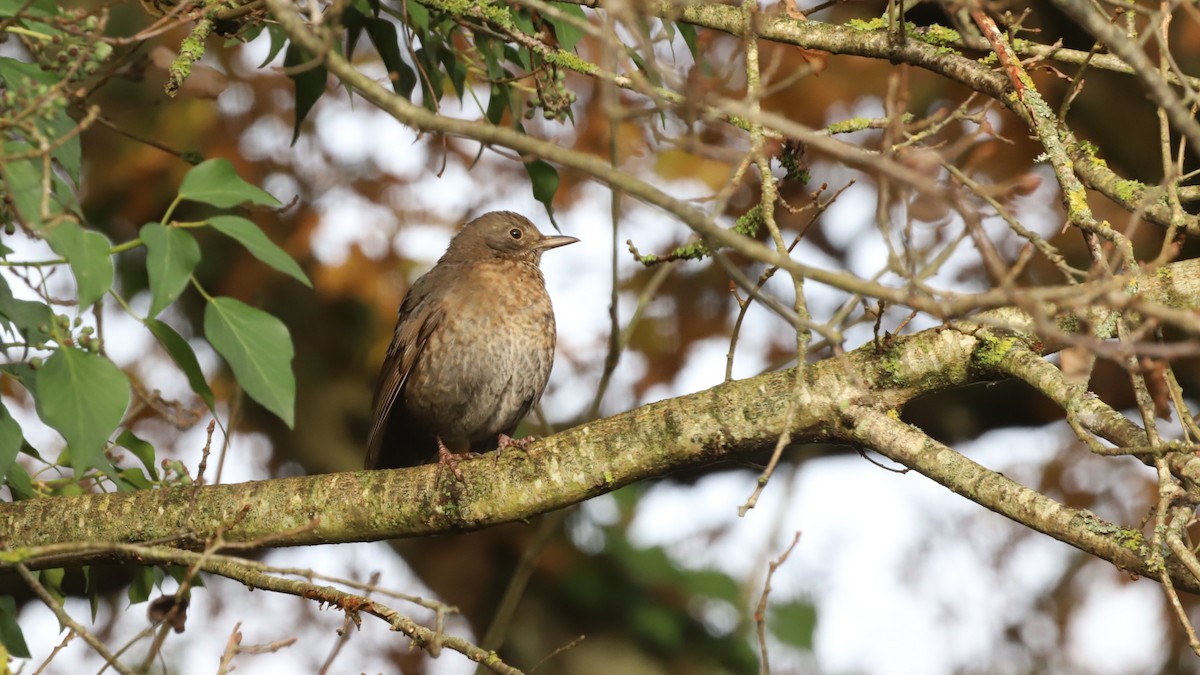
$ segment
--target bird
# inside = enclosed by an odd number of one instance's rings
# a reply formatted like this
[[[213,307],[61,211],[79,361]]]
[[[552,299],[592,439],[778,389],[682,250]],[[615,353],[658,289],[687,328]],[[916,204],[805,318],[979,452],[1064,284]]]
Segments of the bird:
[[[397,323],[376,386],[365,464],[367,469],[399,468],[436,462],[448,466],[461,481],[457,465],[458,458],[525,443],[510,438],[517,426],[541,398],[551,371],[556,339],[555,319],[539,261],[545,251],[580,241],[573,236],[545,236],[530,220],[514,212],[498,211],[483,214],[461,227],[438,262],[411,286],[399,307]]]

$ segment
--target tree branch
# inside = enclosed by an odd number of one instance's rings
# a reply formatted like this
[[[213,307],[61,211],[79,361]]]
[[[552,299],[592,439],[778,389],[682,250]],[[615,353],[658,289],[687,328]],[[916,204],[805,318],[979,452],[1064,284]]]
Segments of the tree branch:
[[[254,542],[254,546],[287,546],[376,540],[465,531],[530,518],[642,480],[737,459],[770,447],[786,429],[795,441],[866,443],[887,454],[898,433],[903,448],[915,448],[917,430],[895,430],[862,411],[867,400],[874,411],[897,410],[916,397],[994,378],[1007,354],[1028,342],[1041,354],[1054,350],[1031,337],[1038,322],[1020,310],[1004,309],[980,314],[975,322],[898,337],[882,350],[871,343],[847,354],[808,365],[798,386],[792,370],[774,372],[646,406],[558,433],[532,445],[529,453],[490,455],[461,463],[462,483],[433,465],[400,470],[332,474],[234,484],[27,500],[0,506],[0,539],[9,549],[0,555],[0,571],[22,562],[32,568],[86,564],[96,554],[67,554],[41,559],[25,548],[63,542],[143,542],[198,549],[219,530],[227,543]],[[1130,530],[1053,505],[1054,519],[1046,521],[1049,501],[1027,510],[1031,496],[989,477],[990,492],[980,492],[981,468],[958,473],[960,455],[921,435],[920,447],[934,450],[919,457],[918,470],[985,506],[1140,574],[1148,570],[1130,558]],[[1200,259],[1167,265],[1155,274],[1117,280],[1126,288],[1137,289],[1141,302],[1166,304],[1179,309],[1200,309]],[[1178,587],[1200,592],[1200,582],[1174,568],[1171,575]],[[1104,338],[1105,313],[1097,308],[1089,317],[1095,337]],[[1198,458],[1180,456],[1179,474],[1195,475]],[[1061,328],[1081,324],[1078,316],[1056,317]],[[1002,510],[996,499],[1013,496],[1019,506]],[[791,425],[784,425],[792,396],[798,397]],[[1082,295],[1101,281],[1074,287]],[[869,425],[862,429],[845,426],[846,419]]]

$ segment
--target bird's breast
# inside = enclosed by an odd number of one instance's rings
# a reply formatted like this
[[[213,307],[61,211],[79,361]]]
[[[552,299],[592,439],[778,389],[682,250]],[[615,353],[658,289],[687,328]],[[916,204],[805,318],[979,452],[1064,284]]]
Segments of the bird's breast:
[[[540,270],[528,264],[506,261],[466,266],[443,297],[443,316],[437,329],[432,333],[413,372],[410,389],[423,392],[436,391],[445,394],[429,398],[440,402],[438,409],[415,411],[454,436],[472,440],[510,431],[524,415],[531,400],[537,400],[546,384],[552,364],[556,335],[552,308]]]

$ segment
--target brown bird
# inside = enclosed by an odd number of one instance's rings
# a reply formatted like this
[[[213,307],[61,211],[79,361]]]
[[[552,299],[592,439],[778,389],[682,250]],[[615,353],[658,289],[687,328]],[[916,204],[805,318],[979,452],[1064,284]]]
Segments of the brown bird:
[[[571,236],[545,236],[527,218],[512,212],[489,212],[465,224],[436,265],[413,284],[400,306],[397,322],[375,393],[366,461],[367,469],[399,468],[440,461],[456,472],[457,453],[479,453],[516,443],[509,436],[541,397],[551,370],[556,338],[554,315],[539,264],[543,251],[579,241]]]

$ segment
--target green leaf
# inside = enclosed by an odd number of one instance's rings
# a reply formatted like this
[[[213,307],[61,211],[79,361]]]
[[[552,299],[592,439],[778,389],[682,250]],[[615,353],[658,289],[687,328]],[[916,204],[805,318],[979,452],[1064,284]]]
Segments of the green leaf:
[[[51,103],[39,108],[39,114],[29,119],[53,148],[50,155],[58,162],[74,184],[78,184],[82,165],[80,134],[73,134],[77,124],[67,113],[66,106],[58,106]],[[9,88],[14,90],[21,86],[23,81],[51,85],[59,84],[60,77],[55,73],[42,70],[37,64],[18,61],[12,58],[0,57],[0,80],[4,81]],[[25,135],[24,139],[32,145],[37,145],[38,141]],[[12,128],[19,131],[20,126]]]
[[[509,60],[520,65],[526,71],[533,70],[533,59],[531,50],[526,47],[514,48],[510,46],[505,46],[505,53]]]
[[[18,300],[13,297],[11,290],[4,278],[0,276],[0,319],[6,320],[10,325],[15,327],[30,343],[44,342],[49,336],[48,330],[53,320],[53,313],[47,304],[35,301]]]
[[[189,567],[182,565],[168,565],[166,569],[166,574],[172,577],[180,584],[184,583],[185,579],[189,580],[189,585],[193,588],[200,588],[204,587],[203,577],[196,575],[189,575]]]
[[[684,632],[683,617],[669,608],[642,599],[632,603],[629,612],[629,629],[636,635],[656,648],[668,652],[676,652],[683,646]]]
[[[51,488],[50,494],[56,496],[68,496],[66,497],[80,496],[84,493],[83,489],[78,482],[62,482]],[[66,465],[61,463],[64,457],[60,456],[60,465]],[[67,451],[64,451],[63,455],[67,455]],[[67,460],[69,464],[69,454]]]
[[[37,16],[44,17],[56,15],[56,4],[51,0],[35,0],[31,2],[24,0],[0,0],[0,16],[13,16],[20,10],[25,16]]]
[[[536,200],[543,204],[554,226],[557,230],[559,225],[554,221],[553,208],[553,199],[559,184],[559,174],[553,166],[542,160],[525,161],[525,166],[531,180],[533,193]]]
[[[247,182],[238,176],[231,162],[223,158],[213,158],[200,163],[188,171],[183,180],[178,195],[184,199],[205,203],[221,208],[228,208],[244,203],[267,206],[279,206],[280,202],[262,189]]]
[[[682,584],[692,595],[702,595],[723,600],[735,605],[741,601],[741,590],[738,583],[731,577],[725,573],[713,570],[682,570]]]
[[[91,612],[91,619],[94,624],[99,609],[100,592],[96,586],[95,576],[91,565],[84,565],[79,569],[85,580],[85,594],[88,598]]]
[[[229,364],[238,382],[251,397],[283,420],[289,428],[294,427],[295,382],[291,364],[294,353],[290,335],[285,325],[275,317],[232,298],[218,297],[211,300],[205,310],[204,323],[205,335],[216,350]]]
[[[66,598],[61,588],[65,575],[65,568],[47,568],[37,572],[39,580],[49,593],[57,599],[60,603]]]
[[[543,14],[544,19],[554,27],[555,34],[562,50],[572,51],[585,34],[585,31],[566,21],[553,19]],[[556,2],[551,2],[550,5],[586,23],[587,17],[580,5]]]
[[[418,2],[407,2],[403,5],[408,14],[409,19],[413,28],[419,32],[424,33],[428,31],[430,26],[430,17],[429,10],[423,5]]]
[[[153,484],[147,477],[141,468],[129,467],[109,476],[117,483],[119,492],[131,492],[141,490],[147,490],[152,488]]]
[[[0,480],[4,480],[7,476],[10,469],[15,463],[17,455],[21,448],[24,440],[22,431],[19,425],[4,406],[0,402]]]
[[[192,390],[204,401],[211,411],[215,408],[214,396],[204,376],[193,350],[186,340],[167,324],[157,319],[147,319],[144,323],[150,331],[184,373]]]
[[[18,382],[26,389],[35,400],[37,397],[36,377],[37,373],[28,362],[14,362],[0,365],[0,370],[7,374]]]
[[[504,44],[489,36],[481,34],[476,34],[474,40],[476,49],[483,58],[485,63],[488,78],[493,81],[493,89],[497,86],[494,82],[508,77],[501,64],[504,57]]]
[[[128,450],[141,461],[150,477],[155,481],[159,480],[155,463],[155,451],[152,445],[134,434],[130,430],[125,430],[117,437],[115,444]]]
[[[522,8],[513,15],[513,20],[514,24],[518,29],[527,34],[536,36],[537,32],[534,27],[531,12],[530,10]]]
[[[5,478],[5,482],[8,486],[13,495],[14,501],[33,498],[35,494],[30,476],[21,464],[15,462],[9,469]]]
[[[122,420],[130,400],[130,381],[118,367],[105,357],[64,346],[54,352],[36,372],[37,410],[42,420],[63,435],[69,446],[72,467],[80,474],[89,467],[106,468],[110,465],[103,455],[107,440]]]
[[[51,187],[50,198],[43,203],[43,181],[45,177],[43,163],[38,157],[0,162],[0,171],[5,181],[7,193],[23,222],[32,229],[39,230],[66,213],[78,214],[80,209],[74,189],[70,188],[55,172],[51,171],[49,177]],[[10,157],[28,154],[32,149],[31,145],[22,141],[9,139],[2,143],[4,157]]]
[[[255,223],[243,217],[226,215],[209,218],[208,224],[220,232],[238,241],[255,257],[273,268],[294,278],[311,288],[311,281],[291,256],[271,241]]]
[[[235,48],[243,44],[247,44],[254,41],[264,31],[264,26],[260,24],[247,27],[236,34],[236,36],[226,37],[221,46],[226,49],[230,49]]]
[[[680,22],[675,25],[678,32],[683,38],[694,59],[698,56],[698,47],[696,27],[690,24]]]
[[[395,26],[390,21],[380,18],[366,20],[365,28],[385,67],[395,77],[390,77],[393,89],[397,94],[409,99],[416,83],[416,77],[409,65],[403,60],[399,40]]]
[[[491,84],[491,93],[485,114],[485,118],[493,125],[499,125],[503,119],[503,115],[510,108],[510,99],[508,87],[497,84]]]
[[[179,296],[201,258],[200,248],[193,236],[185,230],[165,227],[158,223],[148,223],[141,228],[140,235],[147,248],[147,258],[146,263],[152,297],[152,301],[148,316],[152,319]]]
[[[345,9],[342,15],[342,23],[346,30],[346,36],[343,54],[348,60],[351,60],[359,38],[362,32],[366,18],[363,12],[355,6],[351,5]]]
[[[424,107],[432,111],[436,111],[438,102],[442,97],[443,91],[444,75],[436,57],[436,49],[422,47],[416,51],[416,56],[421,65],[423,76],[421,80]]]
[[[649,68],[642,56],[636,52],[631,51],[629,54],[630,58],[650,83],[657,87],[662,87],[662,81],[657,70]]]
[[[150,567],[135,567],[132,571],[133,578],[127,591],[127,596],[131,605],[139,604],[146,601],[153,590],[156,581],[155,574],[156,568]]]
[[[75,222],[65,221],[56,226],[45,231],[46,239],[52,249],[67,260],[77,283],[79,305],[81,309],[89,307],[101,298],[112,287],[114,272],[110,242],[105,236],[97,232],[85,230]]]
[[[270,40],[270,47],[268,53],[263,61],[258,67],[260,69],[268,65],[278,54],[288,42],[287,34],[276,23],[269,23],[266,27]]]
[[[10,595],[1,595],[0,600],[0,640],[10,655],[19,658],[30,658],[31,654],[23,636],[23,633],[17,621],[18,613],[15,598]]]
[[[467,73],[467,67],[463,59],[459,56],[458,52],[452,49],[443,48],[439,50],[439,56],[458,98],[462,100],[465,90],[465,85]]]
[[[313,58],[293,43],[289,43],[285,53],[284,64],[285,68],[294,68],[300,66],[307,66],[307,68],[289,75],[295,86],[295,114],[292,144],[298,139],[302,123],[315,104],[325,92],[327,79],[327,70],[323,61],[313,64]]]
[[[817,618],[815,607],[810,603],[798,601],[771,606],[768,612],[768,626],[773,634],[780,640],[788,644],[808,650],[813,649],[813,637],[815,630]]]

